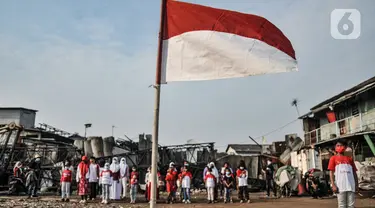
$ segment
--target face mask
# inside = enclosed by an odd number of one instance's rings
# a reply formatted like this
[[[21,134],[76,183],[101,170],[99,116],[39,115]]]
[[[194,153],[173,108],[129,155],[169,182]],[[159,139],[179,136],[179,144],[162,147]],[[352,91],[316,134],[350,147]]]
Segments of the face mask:
[[[67,166],[66,165],[65,170],[68,170],[70,168]]]
[[[336,152],[339,153],[344,153],[346,148],[343,146],[336,146],[335,149]]]
[[[230,176],[230,172],[226,172],[226,175],[229,176]]]
[[[267,165],[270,165],[271,163],[271,161],[267,161]]]
[[[244,170],[244,167],[240,167],[241,170]]]

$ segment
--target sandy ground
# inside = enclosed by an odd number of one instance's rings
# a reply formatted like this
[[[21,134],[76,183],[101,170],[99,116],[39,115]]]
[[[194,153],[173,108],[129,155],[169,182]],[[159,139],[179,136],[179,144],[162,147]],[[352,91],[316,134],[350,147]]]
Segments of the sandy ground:
[[[214,204],[207,204],[203,196],[192,196],[192,204],[186,204],[178,203],[170,205],[171,204],[166,204],[161,200],[156,207],[193,207],[197,208],[202,207],[239,207],[268,208],[293,208],[297,207],[306,208],[333,208],[337,207],[336,198],[327,198],[319,200],[306,197],[298,197],[274,199],[265,199],[263,193],[251,193],[252,204],[240,204],[238,201],[232,204],[224,204],[222,201]],[[104,207],[123,208],[134,207],[148,207],[148,204],[140,194],[137,204],[134,205],[130,204],[128,200],[113,202],[107,205],[101,205],[99,200],[91,201],[84,205],[78,203],[79,199],[77,196],[73,196],[70,203],[61,202],[58,196],[50,196],[40,197],[36,199],[27,199],[24,197],[12,197],[6,196],[0,197],[0,207],[9,207],[13,208],[24,207],[56,207],[54,208],[63,207],[85,207],[89,208]],[[356,201],[356,208],[375,208],[375,199],[362,198],[358,197]]]

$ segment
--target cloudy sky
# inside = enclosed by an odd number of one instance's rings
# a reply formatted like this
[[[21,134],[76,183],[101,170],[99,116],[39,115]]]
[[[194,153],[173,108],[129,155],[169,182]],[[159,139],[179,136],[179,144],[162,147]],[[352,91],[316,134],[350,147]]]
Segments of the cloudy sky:
[[[159,14],[159,1],[121,0],[106,1],[80,0],[50,1],[46,0],[22,1],[3,0],[0,5],[0,106],[20,106],[39,110],[36,122],[44,122],[70,132],[84,133],[83,123],[89,122],[93,124],[87,135],[111,135],[111,126],[116,125],[115,135],[122,137],[124,133],[135,138],[139,132],[151,133],[153,121],[154,90],[147,87],[154,82]],[[320,101],[375,75],[374,65],[375,31],[373,7],[375,9],[375,1],[325,0],[188,0],[190,2],[264,16],[281,29],[291,41],[296,51],[300,72],[277,74],[215,81],[171,83],[162,87],[160,123],[160,143],[164,145],[183,143],[190,138],[202,142],[215,141],[221,149],[228,143],[251,143],[247,136],[258,137],[297,119],[296,110],[290,106],[290,102],[294,97],[299,99],[301,114]],[[330,14],[334,8],[355,8],[361,12],[361,37],[356,40],[335,40],[330,35]],[[268,142],[283,139],[286,133],[301,133],[301,123],[295,122],[265,137]]]

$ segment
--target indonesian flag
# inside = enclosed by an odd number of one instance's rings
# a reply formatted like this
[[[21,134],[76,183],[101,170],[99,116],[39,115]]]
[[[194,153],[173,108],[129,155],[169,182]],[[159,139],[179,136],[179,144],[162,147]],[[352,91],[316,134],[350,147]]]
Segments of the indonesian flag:
[[[290,41],[278,28],[263,17],[226,10],[213,8],[194,4],[170,0],[167,0],[166,15],[164,19],[164,27],[162,55],[162,66],[161,83],[176,81],[209,80],[250,76],[263,74],[298,71],[295,53]]]

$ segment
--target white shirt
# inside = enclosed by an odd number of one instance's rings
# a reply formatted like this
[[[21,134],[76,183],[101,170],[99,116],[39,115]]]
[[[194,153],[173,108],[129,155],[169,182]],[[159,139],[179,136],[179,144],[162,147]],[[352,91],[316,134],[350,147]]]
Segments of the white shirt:
[[[215,179],[213,178],[208,178],[206,181],[206,186],[207,188],[211,188],[215,187]]]
[[[89,182],[98,182],[99,178],[98,179],[99,172],[97,171],[100,171],[99,166],[98,164],[90,164],[89,167]]]
[[[247,186],[248,184],[248,174],[247,170],[243,170],[243,173],[242,174],[237,176],[238,180],[238,185],[241,186]]]
[[[182,180],[182,188],[190,188],[191,180],[189,176],[185,176]]]
[[[355,192],[355,185],[354,172],[356,169],[355,165],[351,157],[339,155],[334,155],[336,156],[332,156],[329,162],[328,169],[332,171],[335,171],[335,182],[339,192]]]
[[[101,184],[108,185],[112,184],[112,182],[111,171],[109,170],[103,170],[101,173],[101,175],[100,180]]]

